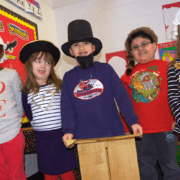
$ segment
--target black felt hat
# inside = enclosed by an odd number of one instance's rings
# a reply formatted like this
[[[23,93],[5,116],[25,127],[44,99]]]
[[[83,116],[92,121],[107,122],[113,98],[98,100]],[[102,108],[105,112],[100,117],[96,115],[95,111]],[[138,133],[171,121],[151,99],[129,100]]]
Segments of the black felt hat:
[[[64,43],[61,47],[62,51],[68,56],[73,57],[69,52],[70,46],[75,43],[77,42],[81,42],[85,41],[90,42],[95,45],[95,52],[94,50],[93,55],[96,56],[100,52],[102,48],[102,44],[100,40],[96,38],[93,37],[93,35],[90,23],[88,21],[84,20],[75,20],[71,22],[70,22],[68,26],[68,42]]]
[[[28,59],[33,53],[42,51],[47,52],[49,52],[53,57],[55,61],[55,63],[56,65],[60,57],[60,52],[59,50],[55,45],[48,41],[42,40],[37,40],[35,41],[30,42],[23,46],[23,47],[20,52],[19,58],[22,63],[25,63]]]

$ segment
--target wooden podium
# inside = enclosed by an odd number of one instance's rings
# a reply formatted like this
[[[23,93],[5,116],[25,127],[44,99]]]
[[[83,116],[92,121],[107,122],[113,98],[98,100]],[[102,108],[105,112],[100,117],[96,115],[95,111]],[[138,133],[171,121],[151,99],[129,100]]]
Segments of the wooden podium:
[[[74,143],[78,144],[77,148],[79,157],[80,167],[81,174],[82,180],[140,180],[139,170],[138,165],[136,148],[135,143],[135,137],[139,137],[139,135],[124,135],[126,136],[121,136],[105,138],[88,139],[68,140],[67,143],[68,145]]]

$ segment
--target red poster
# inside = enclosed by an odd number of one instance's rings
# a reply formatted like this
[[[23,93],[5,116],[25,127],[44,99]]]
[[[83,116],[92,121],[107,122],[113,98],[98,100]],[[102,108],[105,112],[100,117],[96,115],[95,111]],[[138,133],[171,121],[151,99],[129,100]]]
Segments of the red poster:
[[[19,59],[19,54],[22,47],[27,43],[38,39],[37,30],[37,25],[34,23],[26,19],[6,8],[0,5],[0,36],[5,44],[4,47],[5,54],[7,58],[1,65],[1,67],[11,68],[17,70],[24,84],[26,76],[25,71],[24,64],[21,63]]]
[[[106,63],[110,64],[114,69],[120,78],[123,74],[124,74],[128,64],[127,57],[127,52],[125,51],[119,51],[117,52],[107,53],[106,56]]]

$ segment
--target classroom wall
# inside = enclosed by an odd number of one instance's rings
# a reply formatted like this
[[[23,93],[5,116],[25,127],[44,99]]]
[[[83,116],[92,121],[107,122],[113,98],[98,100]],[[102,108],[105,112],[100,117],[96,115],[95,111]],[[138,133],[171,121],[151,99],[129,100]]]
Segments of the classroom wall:
[[[38,30],[38,36],[40,40],[47,40],[52,42],[57,46],[58,44],[56,31],[55,24],[54,14],[53,9],[49,6],[51,6],[51,4],[50,0],[38,0],[39,4],[40,3],[42,15],[42,17],[44,18],[40,19],[29,13],[27,13],[23,10],[17,7],[13,4],[9,2],[6,0],[0,0],[0,4],[5,7],[20,15],[33,22],[37,24]],[[60,76],[60,68],[59,63],[58,63],[55,68],[57,75]]]
[[[101,62],[105,62],[105,54],[108,53],[124,50],[124,42],[131,30],[143,26],[148,26],[154,30],[157,35],[159,39],[159,43],[167,42],[165,34],[165,28],[162,10],[162,5],[177,2],[177,0],[89,0],[81,2],[75,4],[60,8],[54,9],[55,22],[56,26],[57,38],[59,49],[63,43],[67,42],[67,26],[70,21],[77,19],[84,19],[88,20],[91,24],[93,30],[94,36],[100,39],[103,44],[103,48],[101,52],[95,59]],[[73,68],[76,64],[73,58],[62,55],[61,60],[61,77],[63,77],[64,73],[69,70]],[[124,72],[125,70],[124,66],[119,68]],[[156,53],[156,58],[160,58],[157,52]]]

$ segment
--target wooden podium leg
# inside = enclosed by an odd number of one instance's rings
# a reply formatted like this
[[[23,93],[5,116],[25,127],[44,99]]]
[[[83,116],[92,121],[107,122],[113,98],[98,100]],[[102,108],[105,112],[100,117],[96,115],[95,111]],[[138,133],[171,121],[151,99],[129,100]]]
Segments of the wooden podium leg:
[[[82,180],[111,180],[110,177],[108,163],[107,154],[107,150],[104,142],[100,142],[96,143],[92,143],[82,144],[78,144],[78,151],[80,166],[80,168]]]
[[[135,143],[135,139],[133,138],[131,139],[127,139],[116,141],[111,141],[107,142],[108,155],[109,159],[109,163],[111,175],[111,180],[140,180],[139,170],[137,158],[137,153]]]

